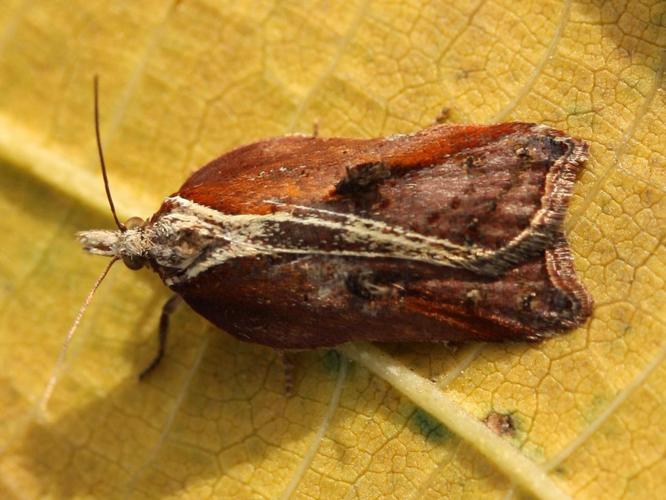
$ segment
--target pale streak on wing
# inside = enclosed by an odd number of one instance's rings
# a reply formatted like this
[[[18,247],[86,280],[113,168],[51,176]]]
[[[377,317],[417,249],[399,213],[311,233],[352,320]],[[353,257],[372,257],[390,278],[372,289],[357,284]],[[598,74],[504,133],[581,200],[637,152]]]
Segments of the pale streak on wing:
[[[475,264],[476,259],[488,257],[489,252],[477,246],[460,246],[443,239],[410,232],[381,222],[352,215],[333,212],[329,214],[347,222],[330,221],[317,217],[299,217],[286,212],[264,215],[229,215],[177,196],[168,199],[177,206],[155,222],[154,235],[148,235],[146,249],[159,265],[173,268],[174,262],[163,261],[164,255],[173,255],[173,244],[168,248],[157,243],[160,234],[173,234],[196,227],[200,233],[210,235],[211,240],[225,241],[225,245],[215,249],[202,248],[198,254],[193,254],[175,266],[180,273],[166,280],[169,285],[189,280],[201,273],[232,258],[256,255],[269,255],[282,254],[344,256],[364,258],[395,258],[474,270],[480,270]],[[302,224],[335,230],[345,237],[344,244],[366,243],[370,247],[379,244],[387,245],[390,250],[364,251],[286,247],[279,247],[273,243],[263,242],[262,238],[275,239],[276,235],[271,233],[271,225],[281,223]],[[197,260],[203,251],[212,252],[206,258]]]
[[[350,221],[349,227],[357,226],[380,232],[393,232],[398,240],[418,242],[422,245],[421,251],[425,256],[434,251],[439,259],[430,263],[450,265],[488,276],[497,276],[523,261],[528,255],[533,255],[554,244],[561,232],[562,221],[576,180],[575,167],[588,159],[585,144],[578,143],[565,155],[556,160],[552,165],[546,177],[545,186],[552,186],[548,198],[542,197],[542,203],[532,216],[528,225],[502,247],[492,251],[477,245],[458,245],[446,239],[408,231],[403,228],[355,215],[335,212],[318,208],[284,203],[268,200],[263,201],[277,206],[341,218]],[[553,130],[548,125],[536,124],[530,128],[530,132],[537,134]],[[572,142],[571,138],[557,136],[552,138],[554,142]]]
[[[425,235],[380,221],[351,214],[267,200],[264,202],[288,209],[268,214],[227,214],[179,196],[168,198],[174,207],[156,221],[153,228],[148,228],[146,251],[160,266],[174,270],[165,280],[169,286],[190,280],[210,268],[237,257],[284,254],[318,255],[365,258],[388,258],[419,262],[467,270],[486,276],[497,276],[551,245],[560,233],[559,229],[575,178],[575,171],[571,168],[561,169],[562,164],[577,165],[587,158],[583,144],[578,144],[566,155],[557,160],[546,178],[546,184],[552,186],[552,191],[545,204],[535,211],[528,226],[499,249],[493,250],[476,245],[460,245],[443,238]],[[314,245],[299,246],[293,243],[283,247],[278,246],[281,239],[280,224],[291,224],[326,229],[335,234],[333,242],[341,247],[322,249]],[[168,238],[163,243],[159,235],[187,233],[194,228],[201,234],[208,235],[208,243],[203,244],[190,237],[184,246],[190,254],[179,261],[163,259],[165,255],[173,256],[173,238]],[[532,131],[549,130],[544,125],[535,125]],[[355,245],[360,246],[363,250],[344,250]],[[555,137],[553,141],[565,141],[570,139]]]

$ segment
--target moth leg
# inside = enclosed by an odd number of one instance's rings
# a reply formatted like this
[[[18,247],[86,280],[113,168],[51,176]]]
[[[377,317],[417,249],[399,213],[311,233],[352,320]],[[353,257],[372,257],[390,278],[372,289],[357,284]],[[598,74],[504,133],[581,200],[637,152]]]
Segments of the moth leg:
[[[449,121],[451,113],[451,109],[448,107],[443,107],[440,111],[440,112],[435,118],[433,124],[434,125],[447,123]]]
[[[345,284],[349,292],[358,297],[368,300],[374,300],[389,296],[393,290],[399,293],[405,289],[398,283],[386,284],[378,283],[373,272],[369,271],[362,271],[358,272],[352,272],[348,274],[345,280]]]
[[[319,119],[317,119],[313,121],[313,129],[312,136],[316,138],[317,137],[319,136]]]
[[[283,366],[284,376],[284,386],[285,394],[289,397],[293,396],[294,384],[294,377],[295,365],[288,351],[280,350],[279,355],[281,362]]]
[[[150,363],[139,375],[139,380],[142,380],[158,366],[164,356],[168,332],[170,317],[171,315],[182,301],[182,299],[180,295],[175,294],[167,300],[163,306],[160,318],[158,330],[158,351]]]

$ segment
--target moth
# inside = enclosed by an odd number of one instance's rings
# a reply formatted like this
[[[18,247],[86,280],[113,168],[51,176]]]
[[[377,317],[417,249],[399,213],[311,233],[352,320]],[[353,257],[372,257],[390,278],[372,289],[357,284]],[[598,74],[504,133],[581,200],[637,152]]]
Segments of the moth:
[[[384,342],[499,341],[534,341],[580,326],[591,313],[593,300],[575,273],[572,255],[561,227],[578,173],[587,157],[587,143],[545,125],[519,122],[488,125],[435,125],[411,134],[365,139],[286,136],[262,140],[230,151],[199,169],[146,220],[133,219],[121,225],[109,197],[118,230],[87,230],[77,234],[85,251],[121,260],[131,269],[150,268],[197,313],[239,339],[282,349],[304,349],[326,347],[357,340]],[[171,300],[163,311],[159,353],[151,367],[155,365],[163,352]],[[99,148],[105,180],[106,173],[100,144]]]

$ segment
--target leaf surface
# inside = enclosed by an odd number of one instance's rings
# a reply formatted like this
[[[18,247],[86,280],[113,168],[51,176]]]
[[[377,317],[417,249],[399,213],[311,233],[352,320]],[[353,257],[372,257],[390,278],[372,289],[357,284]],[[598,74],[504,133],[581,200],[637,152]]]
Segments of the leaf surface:
[[[666,6],[664,2],[449,1],[168,2],[61,2],[5,0],[0,7],[0,326],[0,493],[3,498],[159,497],[374,498],[506,497],[526,493],[543,498],[624,498],[666,495],[666,366],[666,246],[666,91]],[[115,201],[123,216],[149,216],[192,170],[235,146],[269,136],[311,131],[317,121],[322,135],[369,137],[418,130],[443,112],[453,122],[538,121],[560,128],[591,143],[591,157],[578,183],[566,225],[579,272],[597,302],[592,320],[582,328],[539,344],[345,346],[339,351],[298,353],[295,397],[284,397],[280,360],[271,349],[240,343],[184,308],[175,315],[165,360],[146,383],[137,383],[136,376],[154,354],[159,311],[169,292],[152,273],[113,269],[83,320],[62,368],[54,371],[63,337],[104,261],[82,254],[72,235],[80,229],[112,227],[97,164],[92,117],[92,75],[101,75],[102,131]],[[42,405],[49,380],[56,382],[47,406]]]

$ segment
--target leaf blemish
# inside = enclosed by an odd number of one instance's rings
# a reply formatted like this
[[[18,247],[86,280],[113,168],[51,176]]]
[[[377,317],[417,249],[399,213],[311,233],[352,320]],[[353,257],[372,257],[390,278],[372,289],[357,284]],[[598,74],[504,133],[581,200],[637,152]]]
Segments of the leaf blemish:
[[[438,421],[427,412],[419,408],[417,408],[410,419],[411,426],[415,426],[417,431],[423,435],[428,441],[442,442],[448,440],[452,435],[450,430]]]
[[[502,413],[491,411],[483,421],[490,430],[501,436],[514,436],[516,431],[516,425],[511,413]]]
[[[341,362],[340,355],[337,351],[333,350],[328,350],[324,355],[322,359],[323,365],[327,372],[337,373],[339,371]]]

